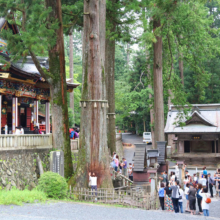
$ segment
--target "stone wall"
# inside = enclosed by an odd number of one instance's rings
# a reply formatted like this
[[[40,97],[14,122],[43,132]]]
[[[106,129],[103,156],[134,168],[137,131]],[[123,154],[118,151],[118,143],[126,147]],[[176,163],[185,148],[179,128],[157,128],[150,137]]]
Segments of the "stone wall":
[[[37,156],[39,155],[40,159],[41,159],[44,170],[45,171],[49,171],[50,167],[49,161],[49,157],[50,149],[31,149],[29,150],[16,150],[4,151],[0,151],[0,187],[5,188],[9,190],[13,186],[14,186],[19,189],[23,189],[26,187],[30,189],[34,188],[37,185],[39,176],[39,172],[37,162]]]

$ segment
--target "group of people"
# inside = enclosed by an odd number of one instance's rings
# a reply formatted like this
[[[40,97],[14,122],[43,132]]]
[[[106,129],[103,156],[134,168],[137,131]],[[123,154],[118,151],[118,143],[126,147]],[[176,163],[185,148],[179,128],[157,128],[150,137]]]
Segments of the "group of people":
[[[211,202],[211,198],[213,198],[213,188],[217,181],[220,183],[220,169],[218,169],[213,178],[209,172],[208,174],[205,166],[200,174],[199,178],[197,178],[197,174],[190,176],[188,170],[185,170],[185,177],[183,181],[184,188],[179,184],[179,173],[177,176],[175,172],[171,172],[169,178],[166,171],[163,172],[162,177],[158,177],[161,179],[161,184],[159,188],[159,198],[162,210],[165,210],[177,213],[183,213],[183,201],[184,195],[187,201],[186,208],[185,212],[191,212],[192,215],[196,213],[196,199],[198,204],[199,214],[204,214],[204,216],[209,216],[209,205]],[[218,184],[219,190],[220,188],[220,184]],[[210,193],[207,192],[210,190]]]
[[[79,138],[79,129],[75,128],[71,128],[70,127],[69,132],[70,139],[74,139]]]
[[[133,167],[132,163],[127,164],[126,158],[122,158],[121,162],[119,159],[119,156],[115,153],[117,152],[113,152],[113,155],[111,165],[116,172],[118,172],[127,177],[128,176],[130,180],[134,181],[133,180]]]
[[[18,135],[23,135],[24,133],[24,128],[23,130],[22,126],[18,126],[17,128],[16,126],[15,134]]]

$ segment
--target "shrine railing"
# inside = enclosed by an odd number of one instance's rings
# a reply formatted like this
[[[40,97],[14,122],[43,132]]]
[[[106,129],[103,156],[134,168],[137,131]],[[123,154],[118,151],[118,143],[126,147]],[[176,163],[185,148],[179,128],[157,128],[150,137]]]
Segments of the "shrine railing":
[[[44,134],[40,135],[36,134],[37,135],[31,134],[26,134],[22,135],[0,135],[0,151],[5,150],[11,150],[30,149],[37,149],[52,148],[52,134]]]

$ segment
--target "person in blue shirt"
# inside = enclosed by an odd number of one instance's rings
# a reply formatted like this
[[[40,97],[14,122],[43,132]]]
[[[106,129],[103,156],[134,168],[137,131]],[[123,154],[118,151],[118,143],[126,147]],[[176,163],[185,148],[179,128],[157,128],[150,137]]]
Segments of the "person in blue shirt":
[[[207,175],[207,172],[206,167],[203,167],[203,175]]]
[[[160,186],[159,190],[158,194],[159,192],[159,196],[160,204],[163,211],[164,209],[164,185],[165,187],[164,183],[161,183],[161,188]]]

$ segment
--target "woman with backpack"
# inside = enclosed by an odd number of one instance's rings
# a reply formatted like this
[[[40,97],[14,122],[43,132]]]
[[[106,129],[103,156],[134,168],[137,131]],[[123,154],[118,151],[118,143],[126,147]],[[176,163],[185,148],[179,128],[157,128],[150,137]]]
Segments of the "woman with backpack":
[[[206,188],[204,188],[200,190],[199,194],[202,198],[202,208],[204,216],[209,216],[209,203],[211,203],[210,194],[208,193],[208,189]]]

